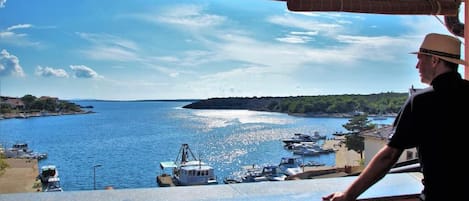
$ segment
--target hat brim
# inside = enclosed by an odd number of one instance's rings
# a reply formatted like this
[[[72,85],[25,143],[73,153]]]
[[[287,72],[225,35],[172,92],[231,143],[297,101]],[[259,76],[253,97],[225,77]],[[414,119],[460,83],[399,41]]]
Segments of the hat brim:
[[[454,63],[460,64],[463,65],[467,65],[467,62],[463,60],[459,59],[452,58],[448,57],[441,56],[428,53],[420,52],[412,52],[409,54],[420,54],[434,56],[441,59]]]

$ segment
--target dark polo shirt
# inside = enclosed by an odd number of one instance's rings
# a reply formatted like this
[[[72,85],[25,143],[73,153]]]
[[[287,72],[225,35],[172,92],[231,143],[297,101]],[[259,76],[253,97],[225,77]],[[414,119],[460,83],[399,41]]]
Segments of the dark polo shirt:
[[[424,177],[424,182],[425,188],[423,192],[428,200],[449,200],[452,198],[465,199],[469,199],[469,190],[461,191],[467,180],[467,169],[464,165],[467,158],[469,158],[468,152],[469,144],[465,141],[466,137],[465,135],[469,135],[469,81],[462,79],[459,73],[453,72],[440,75],[433,80],[430,87],[418,91],[409,97],[396,118],[394,124],[394,128],[388,144],[391,147],[402,149],[417,147]]]

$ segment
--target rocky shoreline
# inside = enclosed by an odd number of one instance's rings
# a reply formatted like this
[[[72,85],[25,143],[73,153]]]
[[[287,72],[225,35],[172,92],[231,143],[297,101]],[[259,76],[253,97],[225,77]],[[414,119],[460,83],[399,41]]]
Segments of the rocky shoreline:
[[[0,114],[0,120],[9,119],[24,119],[36,117],[44,117],[53,116],[70,115],[85,114],[96,113],[92,111],[81,111],[79,112],[57,112],[53,113],[49,112],[44,112],[24,113],[14,113]]]

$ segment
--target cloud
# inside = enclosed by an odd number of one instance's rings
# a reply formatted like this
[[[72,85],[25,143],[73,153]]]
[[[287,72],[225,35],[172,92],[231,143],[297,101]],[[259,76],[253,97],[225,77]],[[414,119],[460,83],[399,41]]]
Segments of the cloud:
[[[36,71],[35,69],[35,74],[39,76],[46,77],[53,77],[68,78],[69,76],[67,72],[63,69],[56,69],[49,67],[45,67],[37,66]]]
[[[95,79],[102,78],[102,76],[98,75],[99,74],[92,69],[84,65],[71,65],[70,68],[71,68],[73,72],[73,76],[77,78],[93,78]]]
[[[25,75],[22,68],[19,63],[19,59],[15,56],[7,52],[7,50],[3,49],[0,53],[0,76],[6,76],[10,75],[22,77],[25,76]]]
[[[325,35],[333,36],[342,31],[343,31],[344,27],[334,21],[328,23],[322,22],[316,19],[309,18],[305,19],[300,18],[289,15],[283,16],[272,16],[267,19],[270,23],[278,25],[283,27],[287,27],[304,30],[309,31],[310,33]]]
[[[203,13],[204,8],[199,5],[185,5],[181,4],[176,6],[166,7],[156,12],[153,12],[157,14],[146,14],[142,15],[140,14],[134,15],[134,17],[148,21],[169,24],[181,27],[187,29],[195,29],[211,27],[223,23],[226,19],[225,17],[217,15]]]
[[[6,7],[5,6],[7,0],[0,0],[0,8]]]
[[[7,31],[11,31],[17,29],[25,29],[30,28],[33,26],[30,24],[17,24],[19,25],[15,25],[7,28]]]
[[[15,32],[15,30],[24,29],[28,29],[33,27],[33,25],[29,24],[17,24],[19,25],[14,25],[7,28],[6,30],[2,31],[0,29],[0,43],[13,44],[11,45],[22,46],[39,46],[40,44],[41,43],[31,41],[28,39],[28,35],[24,33],[19,33]]]
[[[95,45],[90,48],[82,51],[83,54],[92,59],[99,60],[122,61],[138,61],[142,59],[135,52],[139,50],[139,46],[132,41],[120,38],[112,35],[106,34],[79,33],[75,33],[80,37],[90,42]]]
[[[337,40],[343,43],[347,44],[344,53],[352,55],[357,59],[369,60],[382,61],[390,61],[399,57],[408,52],[412,51],[413,38],[404,36],[395,37],[387,36],[378,36],[374,37],[370,36],[362,36],[342,35],[337,36]]]

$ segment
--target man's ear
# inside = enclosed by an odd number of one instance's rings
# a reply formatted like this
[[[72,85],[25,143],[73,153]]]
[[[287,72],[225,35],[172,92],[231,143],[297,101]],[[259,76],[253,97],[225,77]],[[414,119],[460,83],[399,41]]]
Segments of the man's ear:
[[[437,64],[440,60],[438,57],[432,56],[432,64]]]

